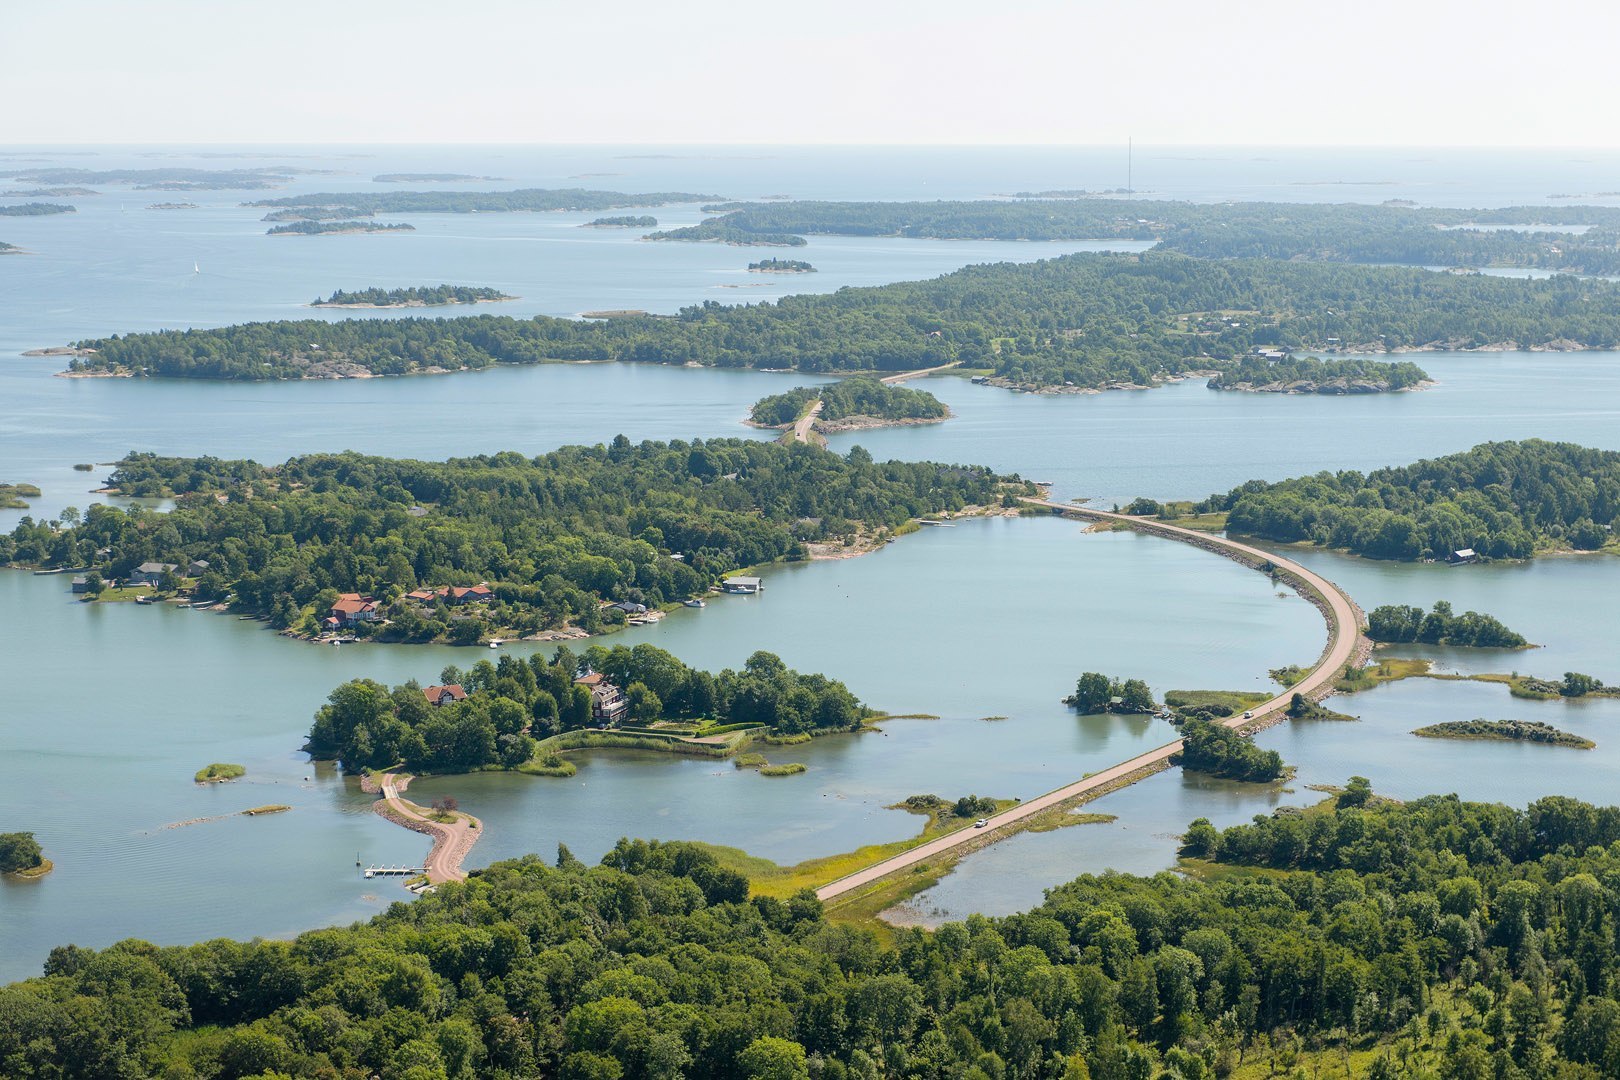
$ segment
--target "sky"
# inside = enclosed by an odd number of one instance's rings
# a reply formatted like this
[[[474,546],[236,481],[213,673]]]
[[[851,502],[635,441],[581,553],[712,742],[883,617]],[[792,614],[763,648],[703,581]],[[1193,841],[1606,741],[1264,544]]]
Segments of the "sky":
[[[4,0],[0,16],[0,143],[441,143],[1116,144],[1131,136],[1144,145],[1617,146],[1607,59],[1584,46],[1617,41],[1620,7],[1611,0],[1568,0],[1554,8],[1491,0],[1359,0],[1327,4],[1301,0],[815,0],[798,4],[775,0],[569,0],[324,0]]]

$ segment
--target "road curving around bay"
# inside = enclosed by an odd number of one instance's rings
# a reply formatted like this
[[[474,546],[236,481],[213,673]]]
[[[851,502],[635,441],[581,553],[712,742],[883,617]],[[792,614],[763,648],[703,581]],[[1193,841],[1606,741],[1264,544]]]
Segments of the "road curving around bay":
[[[1220,721],[1226,726],[1248,734],[1281,721],[1295,693],[1315,701],[1327,696],[1343,669],[1363,656],[1362,611],[1341,588],[1295,561],[1220,535],[1181,527],[1165,522],[1043,499],[1025,498],[1024,503],[1060,514],[1098,521],[1197,546],[1273,575],[1312,603],[1323,614],[1329,638],[1315,665],[1296,683],[1243,715]],[[897,873],[966,848],[1010,836],[1030,818],[1076,799],[1099,794],[1160,771],[1183,745],[1179,739],[988,817],[984,827],[963,829],[924,843],[818,888],[815,895],[823,901],[846,896]]]

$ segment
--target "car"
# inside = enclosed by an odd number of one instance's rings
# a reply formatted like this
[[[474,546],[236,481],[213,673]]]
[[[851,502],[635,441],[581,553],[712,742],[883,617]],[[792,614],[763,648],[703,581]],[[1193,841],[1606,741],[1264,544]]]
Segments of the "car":
[[[988,820],[981,818],[974,823],[974,828],[985,828],[988,824]]]
[[[1243,715],[1243,719],[1252,719],[1254,715],[1252,711],[1245,711]]]

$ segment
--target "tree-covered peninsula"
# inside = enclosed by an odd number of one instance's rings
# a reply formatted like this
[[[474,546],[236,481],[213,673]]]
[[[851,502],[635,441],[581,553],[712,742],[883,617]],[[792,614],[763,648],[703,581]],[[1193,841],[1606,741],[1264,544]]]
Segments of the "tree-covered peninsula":
[[[747,1080],[929,1077],[1200,1078],[1274,1075],[1595,1080],[1620,1074],[1620,1006],[1613,911],[1620,812],[1554,796],[1518,809],[1436,796],[1398,804],[1370,797],[1364,786],[1306,812],[1290,808],[1220,832],[1201,819],[1186,834],[1193,876],[1086,875],[1054,889],[1030,912],[878,935],[810,895],[767,896],[710,847],[682,842],[621,841],[593,868],[560,848],[554,868],[535,856],[499,863],[363,923],[277,939],[161,947],[130,940],[99,951],[66,944],[52,951],[40,977],[0,989],[0,1065],[19,1080],[85,1080],[100,1076],[701,1077]]]
[[[746,440],[631,443],[621,435],[608,446],[570,447],[531,459],[515,453],[428,462],[340,454],[297,457],[275,467],[244,461],[132,454],[122,459],[109,484],[125,495],[172,495],[179,503],[171,513],[93,505],[77,525],[26,519],[0,542],[0,563],[91,568],[109,581],[171,566],[200,599],[232,599],[242,610],[268,616],[274,625],[315,633],[335,617],[344,633],[401,641],[475,641],[496,631],[513,636],[571,627],[593,633],[625,621],[627,606],[657,607],[700,595],[731,571],[778,560],[807,558],[809,543],[863,544],[915,517],[991,505],[1034,488],[978,467],[875,461],[859,447],[844,456],[815,448]]]
[[[260,200],[246,205],[265,208],[354,207],[376,213],[482,213],[556,211],[603,211],[633,207],[647,207],[712,200],[715,196],[676,191],[629,193],[572,188],[568,189],[521,189],[510,191],[477,192],[457,191],[415,191],[315,193]]]
[[[515,298],[496,289],[487,287],[455,286],[442,284],[437,286],[427,286],[387,289],[376,287],[356,291],[337,290],[326,298],[313,301],[310,306],[317,307],[393,308],[437,306],[505,301]]]
[[[414,231],[415,227],[408,223],[385,223],[366,220],[298,220],[272,226],[265,234],[272,236],[299,236],[336,235]]]
[[[1425,208],[1397,205],[1237,202],[1206,204],[1161,199],[1072,198],[914,202],[821,202],[721,203],[703,208],[719,215],[692,226],[655,235],[657,239],[785,244],[808,235],[883,236],[914,238],[1042,241],[1127,239],[1157,241],[1163,249],[1204,258],[1271,258],[1440,267],[1526,267],[1590,274],[1620,274],[1620,208],[1568,205],[1555,208],[1528,206],[1489,209]]]
[[[752,729],[775,736],[799,737],[858,728],[871,714],[843,683],[819,674],[800,674],[769,652],[754,652],[741,669],[713,673],[689,667],[671,654],[646,643],[631,648],[594,646],[578,655],[561,646],[550,659],[537,652],[526,660],[507,654],[495,665],[485,659],[466,671],[448,667],[427,690],[414,681],[390,689],[365,678],[339,685],[316,713],[305,750],[318,759],[336,760],[348,772],[403,766],[413,772],[451,773],[538,765],[538,773],[571,744],[566,733],[611,728],[610,739],[580,739],[576,745],[635,745],[725,756],[733,745],[682,738],[682,732],[702,730],[706,736]],[[605,721],[592,693],[596,678],[609,690],[616,715]],[[689,726],[647,727],[667,721],[686,721]]]
[[[1392,363],[1346,358],[1323,360],[1313,357],[1286,356],[1277,358],[1249,354],[1213,376],[1207,384],[1211,389],[1219,390],[1297,394],[1354,394],[1386,392],[1421,388],[1429,384],[1427,372],[1410,361]]]
[[[1354,471],[1328,472],[1272,483],[1253,481],[1197,505],[1198,512],[1226,512],[1228,530],[1281,542],[1311,542],[1377,558],[1408,559],[1527,558],[1546,550],[1597,550],[1614,543],[1620,519],[1620,453],[1540,440],[1487,443],[1458,454],[1362,473]]]
[[[0,205],[0,216],[15,217],[45,216],[72,213],[76,212],[76,208],[72,205],[40,202],[29,202],[20,204]]]
[[[750,422],[761,427],[790,428],[816,400],[823,402],[817,424],[829,430],[846,430],[856,428],[939,421],[950,417],[949,409],[931,393],[902,386],[891,386],[871,377],[853,376],[825,386],[801,387],[761,399],[751,409]]]
[[[992,372],[999,381],[1029,389],[1151,385],[1166,378],[1235,365],[1258,349],[1286,354],[1316,348],[1387,350],[1480,347],[1508,342],[1531,348],[1620,347],[1620,284],[1562,276],[1538,281],[1443,274],[1411,269],[1259,260],[1218,262],[1150,253],[1145,255],[1082,254],[1034,263],[972,266],[937,279],[782,298],[779,302],[736,307],[709,302],[668,317],[638,316],[601,321],[496,318],[270,322],[208,330],[162,331],[79,342],[95,352],[72,361],[76,371],[201,378],[275,379],[307,377],[314,367],[340,361],[363,373],[391,374],[558,360],[616,360],[829,372],[914,370],[953,362]],[[1322,378],[1377,376],[1395,383],[1421,372],[1369,369],[1359,360],[1323,361]]]

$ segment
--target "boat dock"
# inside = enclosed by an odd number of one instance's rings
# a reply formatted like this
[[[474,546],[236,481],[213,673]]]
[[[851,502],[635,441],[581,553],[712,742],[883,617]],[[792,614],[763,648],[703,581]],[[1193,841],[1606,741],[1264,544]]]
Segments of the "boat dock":
[[[426,866],[411,867],[405,866],[371,866],[364,869],[363,876],[368,879],[379,876],[404,876],[421,875],[426,873]]]

